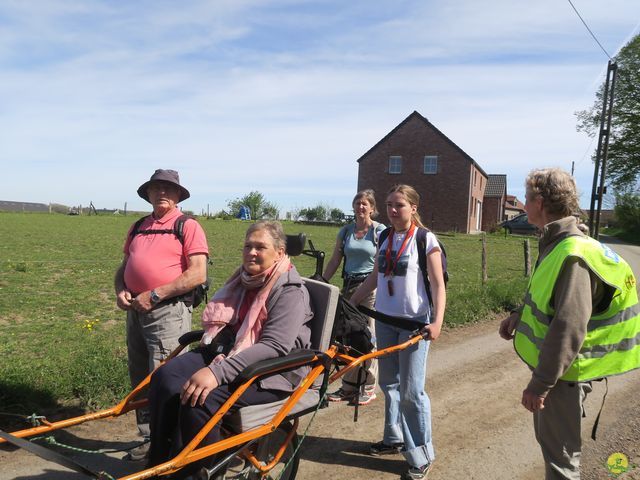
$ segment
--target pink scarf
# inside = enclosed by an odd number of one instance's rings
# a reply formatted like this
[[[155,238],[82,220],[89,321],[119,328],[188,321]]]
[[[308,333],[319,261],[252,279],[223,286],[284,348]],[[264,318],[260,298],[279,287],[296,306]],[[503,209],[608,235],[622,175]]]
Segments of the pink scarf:
[[[200,344],[209,344],[226,325],[234,325],[239,321],[237,315],[243,300],[246,289],[260,288],[249,308],[236,335],[235,344],[228,356],[232,356],[256,343],[260,337],[267,314],[266,302],[273,287],[280,275],[292,267],[288,256],[284,254],[283,258],[266,271],[254,276],[250,276],[240,267],[230,278],[214,295],[204,310],[202,317],[202,322],[205,333]],[[217,363],[224,359],[225,355],[219,355],[213,360]]]

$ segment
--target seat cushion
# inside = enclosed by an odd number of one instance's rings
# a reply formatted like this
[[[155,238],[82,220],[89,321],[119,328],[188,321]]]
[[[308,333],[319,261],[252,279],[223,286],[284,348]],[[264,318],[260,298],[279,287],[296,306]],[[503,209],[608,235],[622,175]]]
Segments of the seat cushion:
[[[241,408],[231,413],[225,417],[225,425],[236,432],[243,432],[264,425],[274,417],[288,399],[288,398],[275,402],[266,404],[252,405]],[[319,401],[319,390],[309,388],[293,407],[288,415],[294,415],[310,408],[316,407]]]

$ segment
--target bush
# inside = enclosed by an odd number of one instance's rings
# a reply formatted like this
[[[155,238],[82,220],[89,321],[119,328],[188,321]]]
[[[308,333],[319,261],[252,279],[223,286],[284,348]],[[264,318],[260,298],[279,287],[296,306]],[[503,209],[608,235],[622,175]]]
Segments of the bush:
[[[640,195],[631,193],[624,193],[626,194],[619,195],[616,200],[615,213],[620,227],[630,233],[640,233]]]

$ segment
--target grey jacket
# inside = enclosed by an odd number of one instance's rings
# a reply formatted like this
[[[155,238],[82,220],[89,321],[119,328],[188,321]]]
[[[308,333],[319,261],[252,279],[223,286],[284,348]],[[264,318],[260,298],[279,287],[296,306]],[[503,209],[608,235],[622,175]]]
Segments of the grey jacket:
[[[267,300],[267,317],[260,338],[257,343],[231,357],[227,357],[221,363],[212,363],[209,367],[220,384],[232,383],[243,369],[259,361],[286,355],[293,349],[299,349],[310,348],[310,342],[311,332],[308,323],[313,317],[309,295],[301,277],[293,266],[288,272],[282,274],[275,284]],[[275,374],[259,380],[260,387],[264,389],[292,392],[311,369],[307,366],[303,366],[281,374]]]

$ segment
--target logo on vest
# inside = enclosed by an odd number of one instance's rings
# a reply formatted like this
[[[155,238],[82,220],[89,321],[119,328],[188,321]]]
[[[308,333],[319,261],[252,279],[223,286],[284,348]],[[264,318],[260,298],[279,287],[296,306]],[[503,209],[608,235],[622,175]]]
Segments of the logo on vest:
[[[604,255],[615,262],[615,263],[619,263],[620,259],[617,253],[616,253],[610,248],[607,245],[601,244],[604,252]]]
[[[617,476],[628,471],[629,469],[629,462],[627,456],[624,454],[619,452],[615,452],[608,457],[606,464],[608,471],[615,476]]]
[[[625,279],[625,285],[628,290],[632,290],[635,286],[636,285],[636,281],[633,275],[631,274],[629,274]]]

